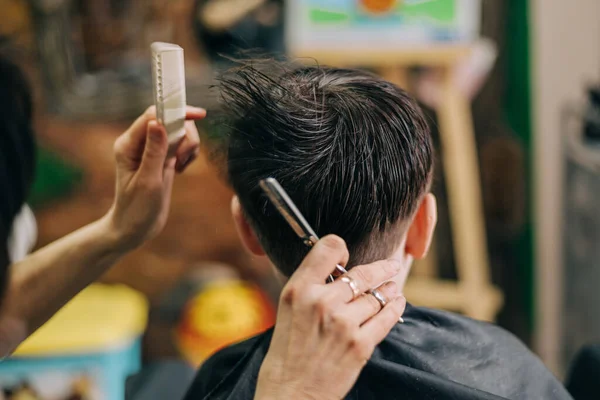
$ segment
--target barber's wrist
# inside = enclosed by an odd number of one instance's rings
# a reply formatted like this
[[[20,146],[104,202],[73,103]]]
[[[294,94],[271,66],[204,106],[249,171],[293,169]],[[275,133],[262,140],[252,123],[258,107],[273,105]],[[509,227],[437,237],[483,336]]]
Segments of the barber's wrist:
[[[284,385],[276,379],[274,377],[273,369],[270,364],[268,358],[264,360],[259,373],[256,391],[254,400],[274,400],[286,398],[295,398],[291,396],[293,390],[291,385]]]
[[[305,400],[340,400],[338,399],[330,399],[319,395],[317,396],[309,394],[305,392],[291,389],[283,387],[272,387],[268,388],[264,388],[261,390],[259,389],[255,395],[254,400],[280,400],[284,399]]]
[[[109,248],[116,253],[124,254],[134,250],[143,244],[142,235],[137,235],[131,230],[122,229],[116,221],[114,213],[114,208],[111,208],[97,223],[99,231]]]
[[[271,365],[266,359],[259,373],[257,387],[254,400],[279,400],[284,399],[307,400],[338,400],[340,399],[330,397],[325,393],[311,393],[305,389],[312,385],[303,385],[302,382],[284,382],[277,378],[280,371],[275,371],[282,366]],[[317,387],[315,390],[319,390]]]

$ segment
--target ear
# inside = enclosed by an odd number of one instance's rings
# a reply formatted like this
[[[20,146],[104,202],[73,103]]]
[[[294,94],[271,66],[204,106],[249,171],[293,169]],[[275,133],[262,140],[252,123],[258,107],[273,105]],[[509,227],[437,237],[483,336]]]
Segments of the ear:
[[[239,200],[237,196],[233,196],[231,203],[231,210],[233,218],[239,237],[246,248],[253,254],[257,256],[264,256],[265,253],[253,230],[247,221],[242,210]]]
[[[405,253],[410,255],[415,259],[421,259],[425,257],[429,249],[431,242],[435,226],[437,222],[437,208],[435,196],[428,192],[421,201],[414,217],[408,230],[405,248]]]

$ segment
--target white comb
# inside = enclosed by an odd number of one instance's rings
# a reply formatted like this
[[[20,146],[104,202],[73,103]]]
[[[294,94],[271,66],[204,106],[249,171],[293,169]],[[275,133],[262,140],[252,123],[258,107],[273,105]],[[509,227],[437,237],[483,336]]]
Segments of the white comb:
[[[159,42],[155,42],[151,44],[152,60],[153,92],[156,109],[157,119],[165,128],[168,134],[169,143],[171,151],[178,144],[185,134],[186,101],[184,55],[183,49],[179,46],[174,44]]]

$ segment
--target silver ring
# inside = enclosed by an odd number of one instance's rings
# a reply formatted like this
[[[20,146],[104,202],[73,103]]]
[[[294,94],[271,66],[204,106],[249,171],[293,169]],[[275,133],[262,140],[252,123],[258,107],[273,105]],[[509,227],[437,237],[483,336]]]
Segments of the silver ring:
[[[381,308],[384,308],[385,307],[387,303],[387,299],[378,291],[374,289],[369,291],[369,294],[373,295],[374,298],[378,301],[381,306]]]
[[[352,291],[353,296],[353,300],[358,297],[361,293],[355,280],[348,276],[345,275],[340,277],[340,281],[344,282],[344,283],[348,284],[348,285]]]

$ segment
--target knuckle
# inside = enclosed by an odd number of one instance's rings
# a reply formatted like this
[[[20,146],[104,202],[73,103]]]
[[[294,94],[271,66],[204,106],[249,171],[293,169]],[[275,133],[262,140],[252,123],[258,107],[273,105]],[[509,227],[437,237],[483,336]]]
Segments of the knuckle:
[[[373,351],[374,347],[370,343],[363,339],[357,334],[354,334],[351,338],[348,344],[349,351],[353,354],[355,358],[361,360],[365,360],[369,359]]]
[[[122,151],[123,145],[123,140],[124,140],[123,136],[119,136],[115,141],[113,145],[113,152],[115,155],[119,155]]]
[[[313,307],[315,312],[321,319],[325,320],[329,320],[332,314],[333,314],[333,310],[330,302],[325,298],[321,297],[314,301]]]
[[[367,267],[369,266],[362,266],[355,268],[351,271],[354,275],[354,279],[363,284],[370,286],[373,280],[373,273],[370,268]]]
[[[119,161],[121,156],[121,150],[119,145],[116,141],[113,146],[113,154],[115,158],[115,160]]]
[[[318,242],[322,242],[324,246],[325,246],[331,249],[342,252],[343,251],[347,251],[347,249],[345,241],[341,238],[337,236],[333,235],[328,235],[324,237]]]
[[[351,337],[355,328],[349,320],[339,313],[335,313],[331,315],[331,323],[334,331],[337,337],[341,337],[342,338],[347,337]]]
[[[281,300],[283,304],[290,306],[294,305],[297,301],[299,292],[297,288],[293,285],[286,285],[282,291],[281,296]]]
[[[393,281],[390,281],[386,283],[379,289],[378,290],[385,296],[386,296],[387,300],[391,300],[398,292],[398,287],[397,283]]]

